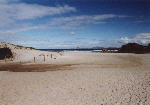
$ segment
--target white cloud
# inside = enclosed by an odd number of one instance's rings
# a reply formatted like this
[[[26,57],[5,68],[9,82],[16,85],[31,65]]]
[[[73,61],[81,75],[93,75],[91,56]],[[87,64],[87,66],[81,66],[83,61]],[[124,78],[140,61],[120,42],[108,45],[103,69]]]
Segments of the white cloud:
[[[124,37],[120,39],[120,42],[125,43],[137,43],[145,45],[146,44],[150,43],[150,33],[142,33],[135,35],[132,37]]]
[[[7,3],[14,2],[18,2],[20,0],[0,0],[0,3]]]
[[[15,7],[16,7],[17,10],[13,12],[16,12],[16,16],[14,16],[18,19],[32,19],[45,16],[51,15],[62,14],[73,11],[76,11],[76,9],[67,5],[66,5],[62,7],[61,6],[57,7],[48,7],[35,4],[15,4],[17,5],[13,5],[12,8]]]
[[[75,35],[77,33],[73,32],[70,32],[71,35]]]
[[[101,15],[85,15],[77,16],[65,17],[53,18],[51,21],[50,19],[49,26],[54,26],[59,27],[63,29],[74,29],[83,27],[90,24],[103,24],[108,22],[105,22],[105,20],[115,18],[124,18],[129,16],[122,15],[108,14],[103,14]]]
[[[1,34],[0,35],[0,42],[7,42],[14,43],[12,42],[17,41],[24,38],[24,36],[21,36],[17,34],[12,34],[8,33],[10,34],[3,34],[5,35]]]
[[[18,20],[31,19],[40,18],[46,16],[54,15],[58,14],[62,14],[70,12],[75,12],[76,10],[76,8],[68,6],[69,5],[61,6],[51,7],[39,5],[38,4],[34,4],[18,3],[1,3],[0,6],[0,26],[7,25],[14,22]]]
[[[76,16],[68,17],[64,17],[54,18],[50,20],[51,21],[45,24],[33,25],[31,24],[33,23],[26,23],[20,24],[15,23],[14,27],[8,28],[7,30],[7,28],[0,31],[0,34],[9,34],[7,33],[14,34],[19,32],[23,32],[31,30],[44,29],[51,29],[55,28],[60,29],[73,29],[82,28],[91,24],[102,24],[107,23],[103,21],[110,18],[118,18],[116,17],[121,18],[119,17],[123,15],[120,15],[105,14],[103,15],[96,15],[90,16],[86,15]],[[71,35],[75,34],[75,32],[70,32]],[[6,23],[9,22],[8,20]]]
[[[41,18],[45,16],[50,16],[63,14],[71,12],[75,12],[76,10],[76,8],[67,5],[61,6],[46,6],[35,4],[28,4],[20,2],[18,1],[20,0],[0,0],[0,41],[4,41],[19,40],[21,36],[22,37],[25,37],[21,35],[19,37],[18,32],[23,32],[31,30],[44,29],[48,27],[47,24],[38,24],[40,25],[34,24],[33,25],[32,20],[36,19],[37,18]],[[32,21],[29,21],[27,20],[31,20]]]
[[[0,0],[0,41],[4,41],[17,43],[18,44],[22,42],[23,45],[28,45],[28,42],[30,47],[35,45],[36,47],[41,46],[43,46],[44,43],[48,45],[49,41],[45,42],[42,42],[38,40],[35,38],[34,40],[29,38],[30,40],[30,42],[28,41],[28,37],[26,40],[26,36],[22,35],[18,35],[19,32],[23,32],[31,30],[44,29],[50,29],[54,28],[65,29],[75,29],[85,27],[92,24],[105,24],[107,19],[118,18],[125,18],[129,16],[121,15],[109,14],[89,15],[72,16],[68,17],[64,17],[52,18],[47,21],[50,21],[44,24],[33,24],[32,21],[34,19],[39,18],[43,19],[41,18],[45,16],[50,16],[57,15],[62,16],[59,14],[63,14],[76,11],[76,8],[67,5],[61,6],[51,7],[35,4],[28,4],[19,2],[19,0]],[[74,47],[78,46],[85,47],[92,45],[94,46],[100,44],[99,42],[95,43],[91,42],[76,42],[68,43],[70,42],[66,43],[62,43],[56,44],[58,43],[52,44],[51,45],[51,46],[62,47],[62,46],[67,47]],[[72,35],[77,34],[73,31],[69,33]],[[23,21],[25,20],[31,20],[30,23]]]
[[[46,48],[71,48],[82,47],[80,48],[93,47],[97,46],[102,47],[119,47],[123,44],[129,43],[133,43],[133,42],[145,45],[149,43],[150,43],[150,33],[142,33],[135,35],[132,37],[125,37],[120,39],[108,40],[97,40],[93,41],[82,40],[77,39],[72,41],[58,42],[49,41],[51,40],[47,38],[40,40],[42,39],[36,39],[38,38],[33,39],[31,38],[27,38],[26,40],[22,38],[23,39],[15,41],[12,39],[11,41],[15,44],[20,44],[26,46],[31,46],[37,48],[42,48],[46,46]],[[1,40],[5,39],[7,42],[6,37],[4,38],[0,36],[0,40]],[[7,39],[10,39],[11,36],[10,37],[8,34]],[[19,38],[19,36],[15,36],[15,38]]]
[[[0,30],[0,34],[5,34],[3,35],[8,34],[15,34],[19,32],[23,32],[31,30],[43,29],[42,28],[44,29],[45,27],[41,25],[42,26],[32,26],[28,25],[26,26],[16,27],[12,29],[10,29]]]

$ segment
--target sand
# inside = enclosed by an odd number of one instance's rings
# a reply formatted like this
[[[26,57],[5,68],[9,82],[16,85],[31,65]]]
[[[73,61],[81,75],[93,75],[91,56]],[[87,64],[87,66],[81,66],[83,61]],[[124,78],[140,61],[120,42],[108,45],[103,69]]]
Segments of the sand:
[[[14,61],[8,61],[6,65],[2,60],[0,66],[0,105],[62,105],[149,105],[150,103],[150,54],[128,54],[106,53],[102,53],[80,52],[64,52],[62,57],[59,53],[52,53],[55,55],[55,59],[49,56],[45,58],[45,63],[42,56],[40,59],[39,54],[50,54],[53,52],[43,52],[34,50],[30,56],[30,50],[29,53],[20,53],[20,57],[24,56],[24,58],[16,57]],[[32,56],[36,56],[37,61],[34,63]],[[21,64],[19,60],[23,61]],[[12,72],[16,70],[18,72]]]

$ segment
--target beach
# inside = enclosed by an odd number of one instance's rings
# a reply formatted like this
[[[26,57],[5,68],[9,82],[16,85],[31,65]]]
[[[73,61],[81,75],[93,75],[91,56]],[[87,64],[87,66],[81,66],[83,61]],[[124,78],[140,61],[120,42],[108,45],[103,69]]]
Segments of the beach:
[[[150,105],[150,13],[150,0],[0,0],[0,105]]]
[[[31,55],[25,58],[18,57],[23,55],[17,56],[14,61],[8,61],[5,63],[1,61],[0,66],[0,105],[61,105],[149,105],[150,101],[150,69],[150,54],[146,54],[110,53],[104,53],[82,52],[63,52],[62,54],[55,52],[46,52],[35,50],[33,50]],[[42,53],[46,56],[44,62],[44,57],[38,56]],[[30,53],[18,53],[23,54],[26,56]],[[54,57],[47,56],[45,55],[50,55],[53,53]],[[34,61],[33,56],[37,57],[35,63]],[[23,62],[20,63],[20,58]]]

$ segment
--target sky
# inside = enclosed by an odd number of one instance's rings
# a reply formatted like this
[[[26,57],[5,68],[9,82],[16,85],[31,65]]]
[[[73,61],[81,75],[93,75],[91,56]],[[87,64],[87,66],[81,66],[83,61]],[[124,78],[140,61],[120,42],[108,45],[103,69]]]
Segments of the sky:
[[[150,0],[0,0],[0,42],[7,42],[19,45],[28,46],[40,49],[69,48],[74,48],[78,47],[82,48],[101,47],[119,47],[124,44],[129,43],[137,43],[145,45],[150,43]]]

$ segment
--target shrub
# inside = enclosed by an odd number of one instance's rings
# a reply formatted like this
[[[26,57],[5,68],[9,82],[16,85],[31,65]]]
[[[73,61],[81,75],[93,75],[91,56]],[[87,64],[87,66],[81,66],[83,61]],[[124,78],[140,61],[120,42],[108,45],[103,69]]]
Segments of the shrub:
[[[2,60],[6,58],[10,58],[14,56],[13,55],[10,49],[8,48],[0,48],[0,60]]]
[[[138,45],[140,44],[134,43],[129,43],[127,44],[122,46],[119,50],[120,53],[139,53],[140,54],[145,53],[149,53],[148,46]]]

